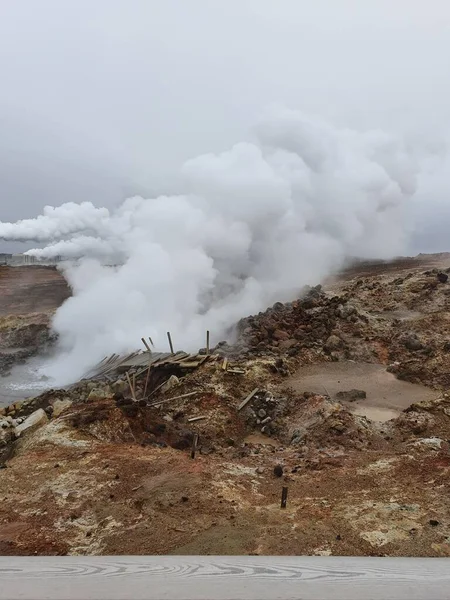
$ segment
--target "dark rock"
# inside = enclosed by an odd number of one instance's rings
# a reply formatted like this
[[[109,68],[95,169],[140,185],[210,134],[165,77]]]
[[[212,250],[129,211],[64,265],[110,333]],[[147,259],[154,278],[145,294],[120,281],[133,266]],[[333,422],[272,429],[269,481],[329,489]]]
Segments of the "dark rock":
[[[279,464],[275,466],[273,472],[276,477],[282,477],[283,475],[283,467]]]
[[[437,275],[437,278],[440,283],[446,283],[448,280],[448,274],[443,272],[439,272]]]
[[[273,334],[273,338],[278,341],[283,340],[288,340],[289,338],[289,334],[284,331],[278,329],[276,330],[275,330]]]
[[[434,519],[430,519],[429,522],[429,524],[433,527],[439,526],[440,522]]]
[[[353,402],[361,399],[365,399],[367,396],[365,390],[352,389],[347,391],[341,391],[336,394],[336,400],[341,401],[348,401]]]
[[[413,351],[417,351],[422,349],[423,348],[423,344],[422,343],[415,334],[408,334],[404,336],[402,340],[403,344],[408,350]]]

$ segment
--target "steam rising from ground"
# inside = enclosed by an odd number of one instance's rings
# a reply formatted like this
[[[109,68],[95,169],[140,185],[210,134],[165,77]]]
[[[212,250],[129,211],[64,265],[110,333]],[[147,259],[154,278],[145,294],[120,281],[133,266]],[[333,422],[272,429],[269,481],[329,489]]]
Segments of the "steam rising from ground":
[[[266,118],[257,126],[255,143],[240,143],[219,155],[207,154],[189,161],[183,166],[186,194],[150,199],[135,197],[127,199],[116,211],[98,208],[87,202],[46,208],[39,218],[12,223],[0,223],[0,239],[29,240],[48,244],[45,248],[30,250],[29,254],[44,258],[60,255],[69,260],[63,268],[75,294],[57,312],[53,325],[60,337],[61,351],[50,372],[62,383],[79,378],[88,367],[108,354],[135,349],[142,335],[150,335],[158,349],[166,348],[166,331],[171,331],[177,348],[192,350],[204,345],[206,328],[218,339],[242,316],[259,311],[275,301],[293,299],[304,284],[316,284],[348,256],[389,257],[403,253],[408,233],[405,224],[405,202],[415,191],[416,166],[414,157],[402,141],[379,131],[361,132],[338,129],[299,113],[283,110]]]

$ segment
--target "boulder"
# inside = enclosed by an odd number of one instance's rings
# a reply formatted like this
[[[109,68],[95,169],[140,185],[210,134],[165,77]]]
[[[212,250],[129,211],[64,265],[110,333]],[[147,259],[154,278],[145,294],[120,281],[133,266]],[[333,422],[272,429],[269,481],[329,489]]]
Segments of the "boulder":
[[[289,334],[284,331],[278,329],[276,330],[275,330],[273,334],[273,338],[278,341],[284,340],[288,340],[289,338]]]
[[[352,315],[356,313],[356,308],[352,305],[351,304],[347,304],[343,305],[342,304],[337,307],[337,308],[335,312],[336,316],[340,317],[338,318],[346,319]]]
[[[61,400],[56,400],[53,404],[53,411],[52,415],[54,419],[55,418],[61,415],[64,411],[70,407],[73,403],[70,399],[65,399]]]
[[[47,415],[43,409],[39,409],[26,418],[24,422],[16,427],[15,432],[17,437],[21,436],[26,432],[28,433],[35,430],[44,425],[49,421]]]
[[[330,352],[336,350],[338,350],[342,345],[342,341],[339,337],[335,335],[330,335],[326,341],[325,345],[325,349]]]
[[[437,275],[437,278],[440,283],[446,283],[448,280],[448,274],[443,272],[439,272]]]
[[[108,398],[111,397],[111,393],[106,389],[105,389],[97,387],[93,389],[92,389],[89,394],[87,400],[88,402],[92,402],[100,400],[103,400]]]
[[[285,339],[287,340],[283,340],[280,342],[278,347],[283,350],[287,350],[291,348],[297,344],[297,340],[293,339]]]
[[[128,390],[128,386],[129,388],[127,381],[120,379],[116,380],[111,386],[112,392],[116,394],[125,394]]]

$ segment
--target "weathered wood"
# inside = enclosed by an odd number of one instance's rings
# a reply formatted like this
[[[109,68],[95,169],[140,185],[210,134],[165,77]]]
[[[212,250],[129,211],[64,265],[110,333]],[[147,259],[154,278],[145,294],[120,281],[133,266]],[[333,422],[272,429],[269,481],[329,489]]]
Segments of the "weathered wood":
[[[206,354],[209,355],[210,353],[210,332],[211,331],[207,330],[206,335]]]
[[[238,411],[242,410],[250,401],[258,391],[259,388],[255,388],[241,403],[238,407]]]
[[[284,509],[286,508],[287,503],[288,491],[288,487],[283,487],[282,489],[281,504],[281,508]]]
[[[160,600],[164,598],[172,600],[369,600],[447,600],[450,596],[450,579],[449,558],[408,558],[239,556],[222,557],[218,556],[164,556],[18,557],[0,557],[0,600],[126,600]]]
[[[167,335],[169,343],[171,353],[174,354],[174,350],[171,336],[170,332],[167,332]]]
[[[228,361],[229,360],[225,357],[223,361],[222,368],[225,371],[227,371]]]
[[[193,417],[188,419],[188,422],[191,423],[206,419],[208,417],[204,416],[196,416],[198,417]]]
[[[177,396],[158,401],[147,405],[147,406],[151,407],[168,402],[175,400],[186,398],[199,393],[201,393],[197,391],[193,391],[195,392],[192,392]]]

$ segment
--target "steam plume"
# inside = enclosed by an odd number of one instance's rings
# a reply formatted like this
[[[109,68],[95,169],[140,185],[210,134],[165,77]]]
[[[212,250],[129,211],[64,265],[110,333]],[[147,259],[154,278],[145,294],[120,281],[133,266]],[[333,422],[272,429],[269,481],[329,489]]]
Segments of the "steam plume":
[[[142,335],[150,335],[158,348],[166,347],[165,332],[171,330],[177,347],[192,351],[204,343],[205,329],[210,329],[217,338],[240,317],[262,309],[276,300],[287,300],[295,296],[303,285],[317,283],[348,256],[390,257],[404,252],[406,239],[404,201],[414,193],[417,167],[413,156],[402,141],[380,131],[361,132],[339,129],[296,112],[281,110],[260,122],[255,130],[256,142],[239,143],[221,154],[207,154],[188,161],[182,169],[187,191],[184,195],[146,199],[139,197],[128,198],[118,210],[110,211],[87,202],[45,208],[42,217],[13,223],[0,223],[0,238],[11,240],[32,240],[49,244],[45,248],[30,250],[29,254],[43,258],[61,255],[68,260],[63,269],[75,293],[57,312],[53,325],[60,338],[61,352],[51,371],[62,383],[79,377],[89,366],[107,354],[134,349]]]

